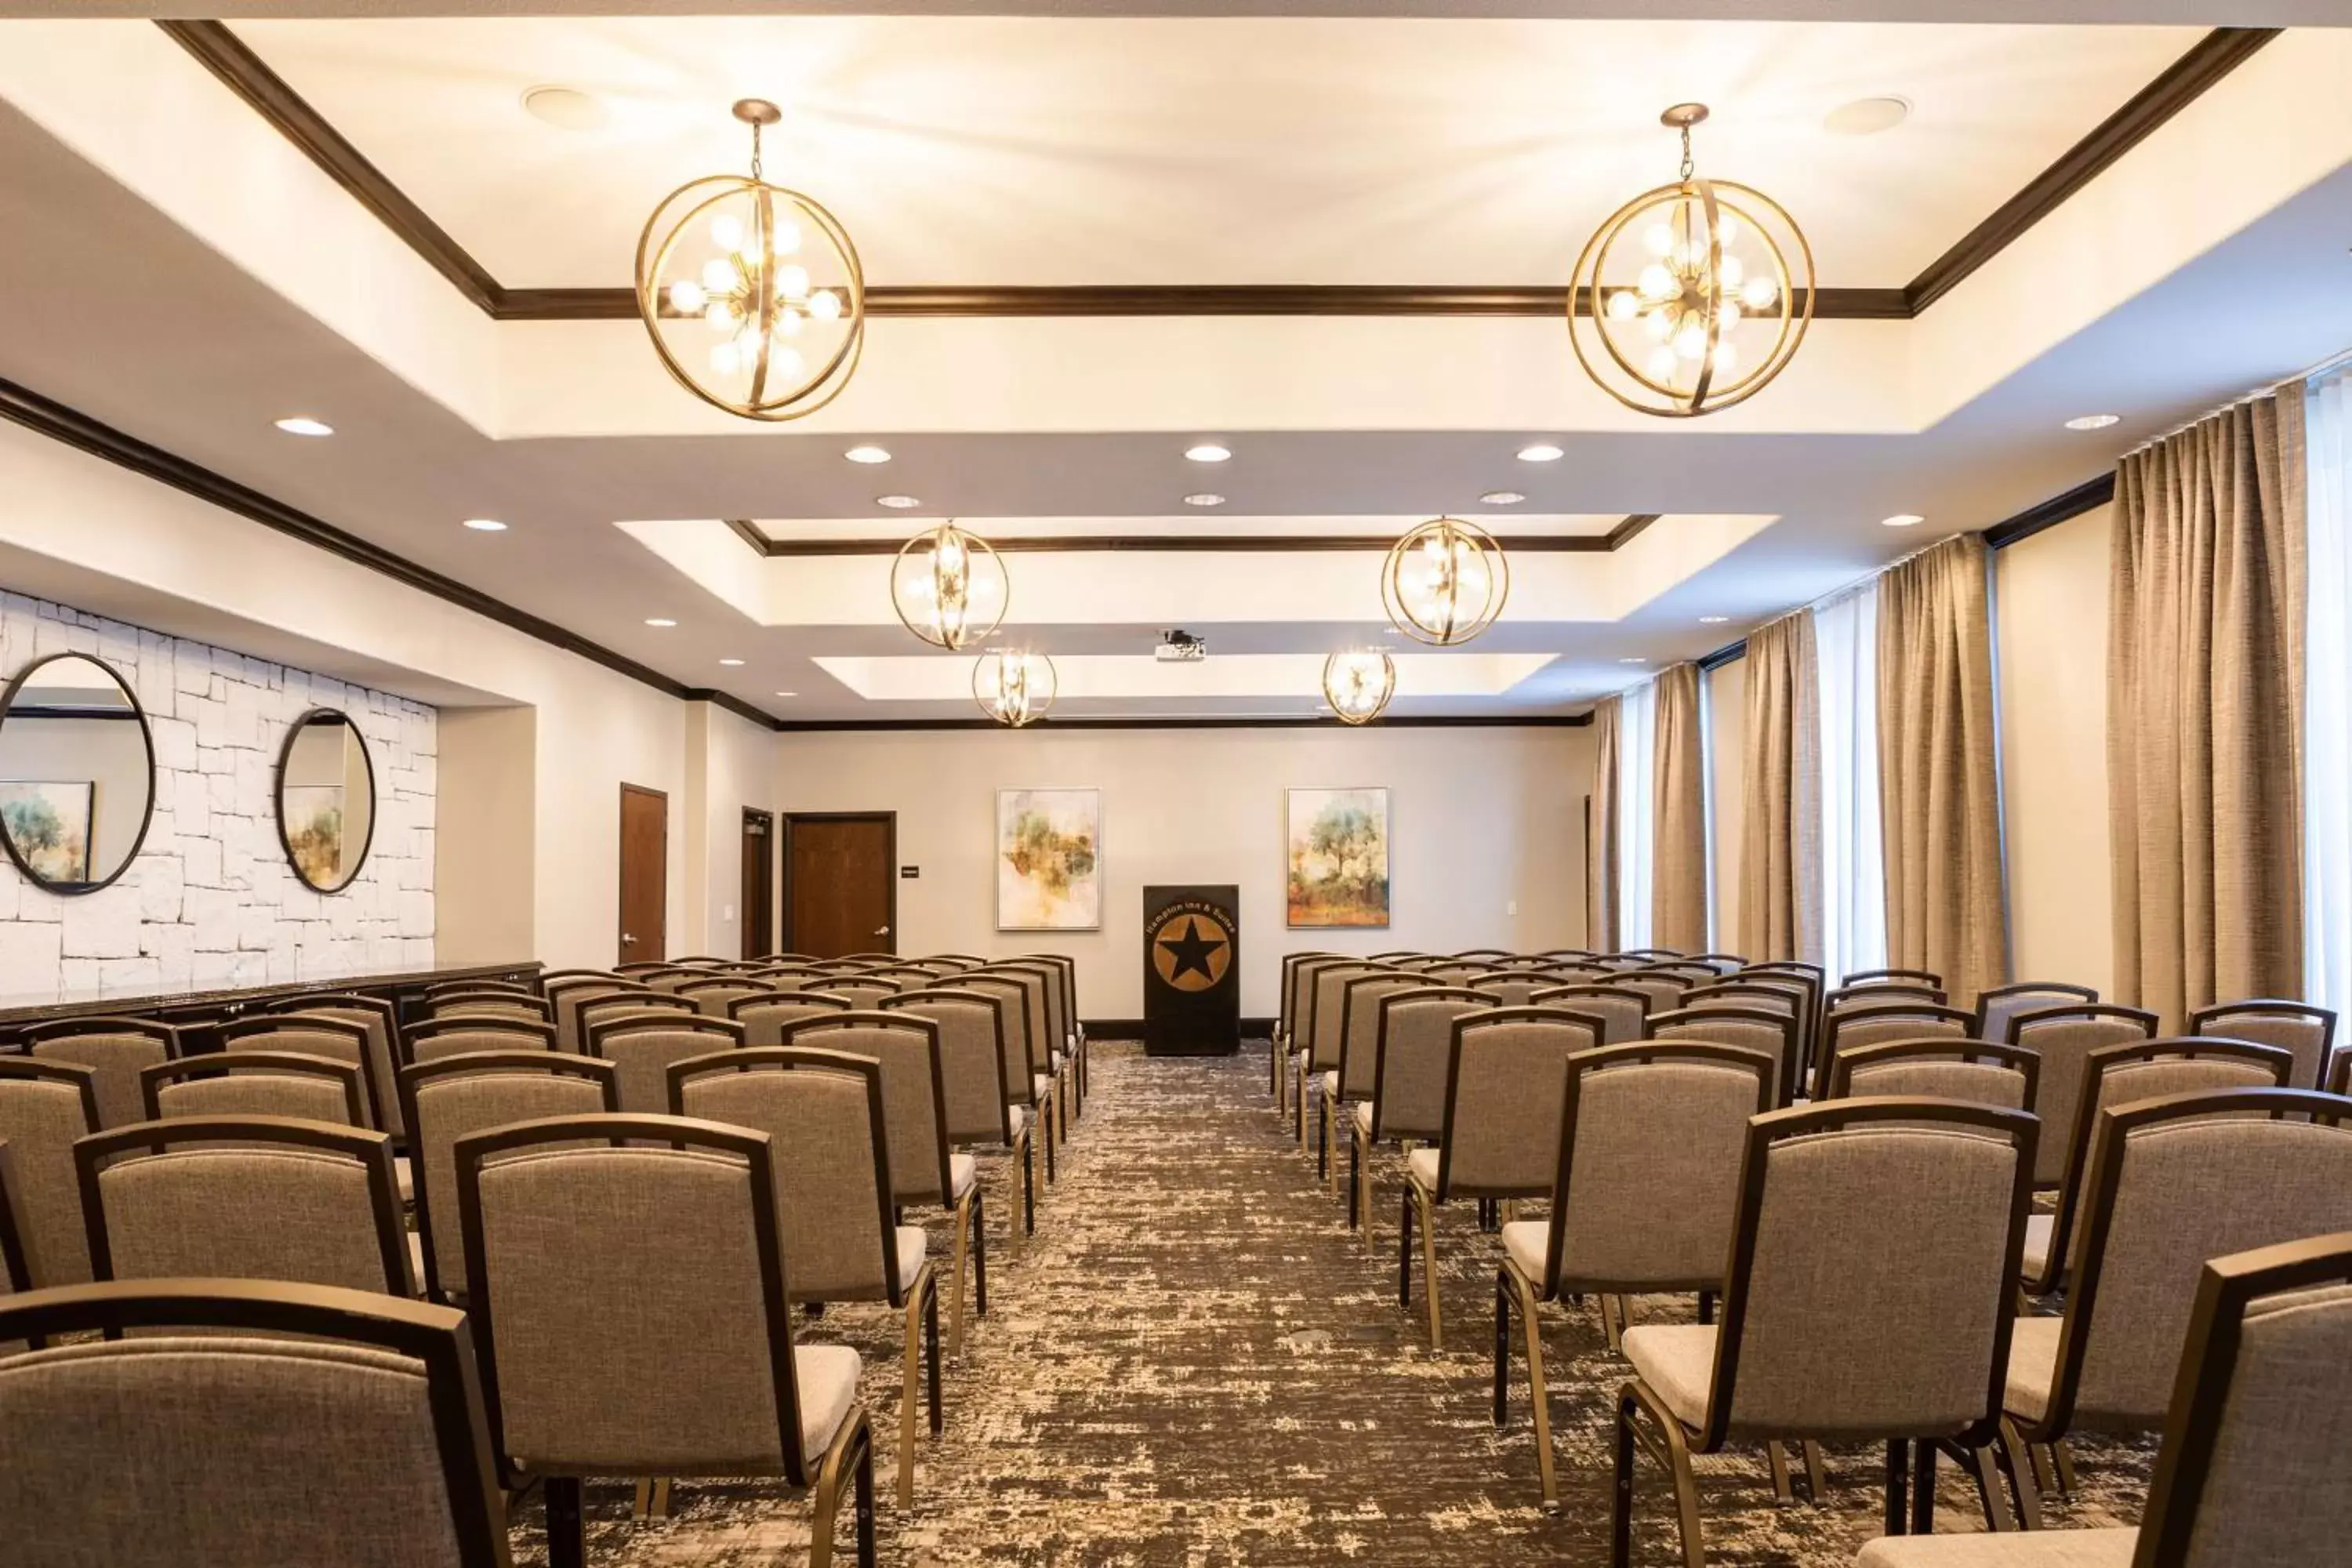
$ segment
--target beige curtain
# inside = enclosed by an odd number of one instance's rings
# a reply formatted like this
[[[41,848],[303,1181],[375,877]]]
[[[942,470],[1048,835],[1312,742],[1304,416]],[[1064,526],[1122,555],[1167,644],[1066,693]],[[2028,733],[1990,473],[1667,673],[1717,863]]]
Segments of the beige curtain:
[[[1653,785],[1652,944],[1688,953],[1703,952],[1708,947],[1706,841],[1698,669],[1686,662],[1666,668],[1656,679]]]
[[[2187,1012],[2217,1000],[2301,994],[2302,959],[2299,789],[2305,493],[2302,387],[2217,415],[2118,464],[2108,644],[2108,754],[2116,983],[2123,995],[2158,1012],[2169,1030],[2185,1026]]]
[[[1878,581],[1877,710],[1888,963],[1936,972],[1958,1005],[2007,978],[2007,942],[1986,580],[1987,554],[1980,534],[1949,540],[1889,570]]]
[[[1588,809],[1587,920],[1586,946],[1597,952],[1615,952],[1619,946],[1618,890],[1619,851],[1618,763],[1620,700],[1612,696],[1597,704],[1593,711],[1595,740],[1594,768]]]
[[[1758,629],[1747,640],[1746,768],[1740,872],[1740,932],[1747,957],[1754,961],[1795,960],[1820,963],[1822,958],[1819,692],[1811,611],[1808,608]]]

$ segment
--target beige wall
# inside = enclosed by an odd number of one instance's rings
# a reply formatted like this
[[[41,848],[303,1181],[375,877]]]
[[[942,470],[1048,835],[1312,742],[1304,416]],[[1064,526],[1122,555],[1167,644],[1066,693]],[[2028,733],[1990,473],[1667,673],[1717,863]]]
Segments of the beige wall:
[[[2014,976],[2021,980],[2058,980],[2094,985],[2112,1000],[2113,941],[2107,800],[2105,646],[2112,510],[2102,508],[1996,552],[1994,583],[2004,824]]]
[[[436,780],[443,798],[463,805],[439,813],[436,838],[436,958],[446,963],[506,962],[535,949],[536,871],[534,844],[537,785],[537,710],[528,707],[445,710],[440,714]]]
[[[1718,952],[1743,953],[1738,925],[1739,862],[1743,839],[1746,750],[1745,707],[1746,664],[1742,656],[1703,674],[1707,704],[1707,767],[1711,813],[1710,855],[1713,919],[1712,948]]]
[[[684,940],[671,942],[672,956],[704,954],[730,958],[740,955],[745,915],[742,906],[741,826],[744,808],[772,810],[777,787],[776,737],[772,731],[711,704],[688,704],[686,815],[688,927]]]
[[[1374,728],[1362,731],[1268,729],[796,733],[779,736],[777,799],[784,811],[896,810],[898,862],[920,868],[919,879],[898,881],[898,952],[1067,952],[1079,962],[1080,1009],[1087,1017],[1135,1018],[1141,1011],[1140,889],[1149,883],[1235,883],[1241,889],[1243,1014],[1273,1014],[1282,953],[1309,948],[1366,953],[1397,948],[1545,948],[1582,942],[1583,805],[1591,771],[1591,731],[1583,728]],[[1105,925],[1098,932],[996,932],[992,851],[996,789],[1066,785],[1102,791]],[[1283,791],[1291,786],[1387,786],[1391,793],[1391,925],[1383,931],[1290,931],[1285,928]]]

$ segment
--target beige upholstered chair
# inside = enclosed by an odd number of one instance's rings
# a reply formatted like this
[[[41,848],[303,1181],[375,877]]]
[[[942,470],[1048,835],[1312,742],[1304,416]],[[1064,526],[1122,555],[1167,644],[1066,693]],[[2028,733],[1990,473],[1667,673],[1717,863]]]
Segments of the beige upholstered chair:
[[[2073,1004],[2012,1016],[2006,1043],[2034,1050],[2041,1065],[2034,1109],[2046,1129],[2038,1157],[2037,1184],[2054,1188],[2063,1178],[2071,1132],[2076,1121],[2088,1053],[2099,1047],[2154,1038],[2158,1031],[2157,1016],[2145,1010],[2105,1004]]]
[[[621,972],[658,992],[676,994],[683,985],[711,977],[711,972],[698,965],[677,963],[668,963],[641,968],[631,965],[621,965]]]
[[[16,1218],[23,1203],[16,1195],[18,1188],[5,1139],[0,1139],[0,1296],[33,1289],[29,1255]]]
[[[2352,1095],[2352,1051],[2342,1051],[2337,1054],[2328,1074],[2327,1091],[2336,1095]]]
[[[1493,962],[1515,956],[1504,949],[1480,949],[1462,950],[1452,955],[1458,960],[1476,960],[1491,968]]]
[[[1638,973],[1679,978],[1684,982],[1685,992],[1689,987],[1719,983],[1725,972],[1714,964],[1695,959],[1685,958],[1656,961],[1646,965]]]
[[[845,1483],[855,1473],[860,1568],[874,1564],[871,1448],[866,1415],[857,1400],[858,1356],[850,1347],[794,1345],[776,1152],[768,1134],[745,1128],[667,1116],[600,1115],[547,1119],[488,1130],[459,1140],[455,1150],[472,1322],[497,1452],[509,1481],[529,1472],[543,1476],[552,1568],[583,1563],[582,1477],[774,1476],[814,1494],[811,1568],[830,1568],[835,1518]]]
[[[1814,1065],[1811,1097],[1824,1099],[1837,1056],[1843,1050],[1896,1040],[1943,1037],[1964,1040],[1973,1026],[1974,1014],[1937,1002],[1905,998],[1900,1000],[1869,1001],[1867,988],[1842,1006],[1833,1002],[1823,1015],[1819,1050]]]
[[[1797,998],[1796,1009],[1804,1040],[1803,1051],[1807,1068],[1807,1083],[1811,1081],[1820,1040],[1825,978],[1822,966],[1793,961],[1750,963],[1725,978],[1740,984],[1759,984],[1789,990]]]
[[[1921,982],[1891,978],[1843,986],[1827,992],[1823,999],[1823,1016],[1830,1016],[1858,1008],[1906,1003],[1948,1004],[1949,999],[1942,987]]]
[[[142,1069],[140,1076],[146,1120],[247,1115],[288,1117],[358,1127],[367,1127],[364,1083],[357,1063],[297,1053],[257,1050],[215,1053],[180,1058]]]
[[[101,1127],[120,1126],[145,1119],[138,1076],[141,1069],[180,1056],[179,1031],[172,1026],[146,1018],[89,1016],[39,1026],[28,1031],[29,1055],[37,1059],[75,1063],[94,1070]]]
[[[1287,1121],[1289,1083],[1294,1076],[1294,1058],[1305,1047],[1305,1023],[1311,1006],[1314,975],[1318,969],[1328,964],[1355,962],[1345,955],[1320,952],[1287,953],[1283,960],[1280,1001],[1272,1044],[1270,1072],[1277,1115]],[[1422,968],[1419,963],[1406,963],[1403,967]]]
[[[2065,1140],[2055,1213],[2037,1213],[2028,1221],[2021,1284],[2029,1293],[2041,1294],[2056,1289],[2063,1279],[2069,1246],[2078,1221],[2082,1183],[2099,1112],[2108,1108],[2171,1096],[2235,1089],[2287,1087],[2294,1058],[2282,1047],[2235,1040],[2181,1037],[2128,1042],[2095,1050],[2085,1058],[2077,1110],[2073,1126],[2054,1129],[2045,1120],[2043,1137]]]
[[[1946,1099],[2024,1110],[2032,1105],[2038,1079],[2039,1058],[2030,1050],[1978,1040],[1933,1037],[1891,1041],[1842,1051],[1833,1063],[1826,1100],[1889,1095]]]
[[[701,1017],[700,1011],[688,998],[647,989],[590,997],[573,1005],[574,1036],[570,1047],[584,1054],[590,1051],[589,1037],[595,1029],[615,1020]]]
[[[761,981],[732,973],[714,974],[687,982],[677,988],[675,994],[694,1003],[698,1010],[706,1016],[723,1019],[730,1016],[729,1006],[736,1000],[770,994],[774,988]]]
[[[658,997],[664,994],[620,976],[580,975],[549,981],[546,992],[558,1026],[559,1049],[577,1054],[582,1050],[580,1012],[589,1003],[616,996]]]
[[[2341,1458],[2352,1445],[2352,1235],[2336,1233],[2211,1259],[2201,1269],[2141,1526],[2007,1535],[1879,1539],[1862,1549],[1856,1568],[2337,1568],[2352,1533],[2352,1489],[2343,1486]]]
[[[2038,1499],[2024,1463],[2026,1446],[2057,1445],[2074,1429],[2128,1435],[2155,1429],[2167,1413],[2204,1259],[2352,1227],[2352,1101],[2304,1089],[2252,1089],[2177,1095],[2099,1110],[2081,1184],[2080,1229],[2074,1244],[2063,1317],[2020,1319],[2008,1363],[2003,1429],[2029,1528],[2039,1525]],[[2061,1485],[2067,1485],[2071,1465],[2061,1465]]]
[[[1063,954],[1027,954],[1002,962],[997,967],[1023,968],[1037,972],[1046,982],[1045,1008],[1048,1037],[1056,1075],[1069,1089],[1068,1103],[1063,1108],[1067,1121],[1074,1121],[1082,1108],[1086,1087],[1086,1055],[1083,1027],[1076,1015],[1075,961]]]
[[[1602,1020],[1604,1031],[1603,1044],[1629,1043],[1643,1038],[1653,999],[1649,991],[1617,985],[1613,979],[1605,983],[1578,983],[1536,992],[1531,1005],[1564,1008]]]
[[[937,979],[935,973],[927,967],[909,963],[900,963],[877,967],[863,972],[863,978],[890,982],[899,992],[926,988]]]
[[[1769,1109],[1778,1058],[1769,1052],[1706,1040],[1653,1040],[1571,1055],[1549,1218],[1506,1223],[1497,1280],[1494,1415],[1498,1428],[1507,1422],[1510,1316],[1516,1305],[1522,1317],[1545,1509],[1555,1511],[1559,1502],[1537,1308],[1568,1292],[1598,1294],[1609,1347],[1618,1349],[1630,1293],[1697,1292],[1700,1321],[1708,1321],[1736,1228],[1740,1177],[1750,1119]]]
[[[417,1250],[423,1288],[433,1300],[462,1306],[466,1292],[465,1253],[457,1212],[456,1141],[486,1129],[548,1117],[614,1112],[618,1109],[617,1073],[612,1062],[550,1050],[473,1052],[419,1062],[404,1068],[399,1081],[414,1163]]]
[[[1400,1307],[1410,1311],[1413,1224],[1420,1219],[1433,1349],[1443,1348],[1443,1333],[1434,1226],[1436,1206],[1458,1196],[1477,1199],[1482,1208],[1507,1204],[1506,1218],[1516,1218],[1516,1201],[1551,1193],[1559,1145],[1559,1125],[1570,1056],[1601,1046],[1604,1025],[1600,1018],[1559,1007],[1489,1008],[1455,1018],[1449,1047],[1445,1110],[1438,1146],[1414,1149],[1406,1158],[1406,1188],[1401,1206]]]
[[[1054,1100],[1052,1079],[1040,1068],[1034,1043],[1042,1037],[1042,1030],[1033,1027],[1031,1014],[1032,986],[1021,978],[983,967],[956,975],[956,988],[990,996],[998,1003],[1003,1036],[1000,1043],[1004,1060],[1005,1080],[1012,1104],[1022,1112],[1023,1124],[1030,1129],[1032,1146],[1042,1146],[1047,1182],[1056,1179]]]
[[[1461,983],[1464,987],[1477,990],[1491,996],[1495,1005],[1529,1005],[1536,993],[1573,982],[1556,975],[1543,968],[1499,967],[1480,971],[1467,977]]]
[[[1752,1009],[1760,1008],[1780,1012],[1801,1020],[1809,1003],[1809,991],[1803,981],[1794,976],[1769,976],[1754,979],[1738,976],[1692,987],[1684,993],[1684,1006],[1724,1005]]]
[[[1862,970],[1844,974],[1840,988],[1848,990],[1875,985],[1894,985],[1941,991],[1945,984],[1942,974],[1922,969],[1895,967]]]
[[[520,1021],[541,1021],[553,1025],[552,1008],[545,998],[524,992],[502,989],[452,991],[426,996],[421,1007],[426,1020],[457,1016]]]
[[[781,992],[803,992],[807,987],[821,984],[830,977],[823,972],[799,964],[768,966],[754,972],[754,976],[772,988]]]
[[[411,1249],[402,1220],[389,1136],[374,1130],[273,1117],[205,1117],[148,1121],[86,1137],[73,1146],[93,1276],[99,1280],[181,1278],[272,1279],[414,1296]]]
[[[540,1050],[557,1055],[557,1028],[551,1022],[516,1016],[499,1016],[464,1012],[442,1014],[410,1026],[405,1033],[404,1066],[434,1061],[458,1054]]]
[[[1699,1003],[1647,1016],[1643,1039],[1706,1041],[1762,1052],[1773,1062],[1770,1109],[1790,1104],[1801,1073],[1800,1032],[1793,1014],[1781,1008],[1736,1006],[1714,1003]]]
[[[1359,976],[1393,972],[1391,966],[1357,958],[1315,967],[1294,1062],[1294,1106],[1297,1131],[1302,1154],[1311,1147],[1307,1102],[1322,1074],[1338,1069],[1344,1032],[1343,1007],[1346,984]],[[1420,972],[1425,979],[1438,973],[1435,968]]]
[[[856,1010],[874,1010],[887,997],[898,994],[901,988],[894,980],[870,978],[862,973],[835,973],[806,988],[840,997]]]
[[[1378,996],[1379,1020],[1374,1044],[1371,1093],[1350,1105],[1351,1172],[1368,1245],[1373,1241],[1374,1186],[1371,1148],[1385,1143],[1436,1142],[1443,1135],[1454,1024],[1459,1017],[1496,1006],[1495,998],[1484,991],[1424,984],[1412,988],[1385,990]]]
[[[91,1279],[79,1184],[72,1152],[75,1142],[100,1130],[97,1068],[61,1061],[0,1056],[0,1141],[8,1146],[18,1232],[32,1285],[47,1287],[83,1283]]]
[[[1652,1013],[1680,1007],[1684,994],[1695,983],[1706,984],[1712,981],[1694,982],[1692,978],[1677,970],[1658,968],[1646,965],[1641,968],[1619,970],[1611,976],[1608,984],[1615,988],[1639,991],[1648,997]]]
[[[613,1062],[617,1073],[619,1108],[623,1113],[663,1114],[668,1108],[667,1069],[674,1062],[744,1046],[746,1034],[742,1024],[695,1014],[681,1015],[635,1015],[588,1021],[585,1031],[586,1056]]]
[[[1382,999],[1389,994],[1427,987],[1425,977],[1409,971],[1383,969],[1355,975],[1341,984],[1339,1012],[1339,1058],[1333,1068],[1318,1075],[1318,1174],[1337,1185],[1337,1139],[1349,1122],[1349,1106],[1370,1100],[1375,1092]],[[1347,1184],[1352,1228],[1358,1184]]]
[[[486,978],[460,978],[429,984],[419,994],[428,1005],[441,997],[460,994],[496,993],[530,996],[538,995],[540,992],[525,981]],[[555,971],[541,975],[542,983],[557,974],[587,973],[577,971]]]
[[[360,1070],[362,1088],[362,1126],[389,1131],[391,1118],[397,1116],[396,1093],[387,1056],[381,1077],[375,1061],[373,1032],[366,1020],[350,1016],[281,1012],[219,1025],[215,1034],[225,1054],[256,1052],[275,1055],[300,1055],[349,1063]]]
[[[140,1564],[143,1568],[282,1563],[325,1568],[394,1563],[509,1568],[506,1517],[467,1326],[462,1313],[381,1295],[309,1285],[213,1279],[95,1285],[0,1300],[0,1342],[47,1341],[48,1348],[0,1360],[0,1506],[11,1564]]]
[[[912,1503],[916,1418],[927,1364],[931,1436],[940,1436],[942,1420],[936,1270],[927,1256],[927,1234],[920,1226],[898,1225],[892,1194],[884,1068],[871,1057],[790,1046],[728,1055],[724,1061],[682,1063],[670,1078],[677,1114],[756,1130],[772,1137],[791,1300],[800,1302],[884,1301],[904,1313],[905,1330],[898,1500],[902,1509]]]
[[[1969,1455],[1990,1515],[1997,1504],[1989,1456],[2011,1340],[2019,1244],[2031,1199],[2036,1121],[2027,1112],[1937,1100],[1889,1098],[1837,1101],[1771,1112],[1750,1121],[1720,1325],[1640,1325],[1625,1331],[1622,1347],[1637,1375],[1618,1395],[1612,1563],[1629,1563],[1637,1444],[1667,1469],[1675,1485],[1685,1563],[1701,1568],[1706,1559],[1690,1455],[1719,1451],[1733,1441],[1803,1436],[1886,1445],[1889,1532],[1929,1527],[1938,1449]],[[1919,1479],[1915,1490],[1905,1480],[1915,1453]]]
[[[1066,1094],[1069,1065],[1053,1028],[1051,994],[1058,986],[1058,976],[1036,966],[1014,961],[1002,961],[959,977],[960,984],[982,976],[997,976],[1016,981],[1024,990],[1024,1016],[1032,1075],[1039,1080],[1036,1091],[1051,1110],[1047,1148],[1049,1178],[1054,1173],[1051,1157],[1054,1143],[1067,1142],[1068,1108]]]
[[[792,1023],[814,1015],[839,1013],[854,1010],[846,998],[811,990],[782,989],[753,996],[738,997],[730,1004],[729,1016],[745,1027],[747,1045],[769,1047],[782,1043],[782,1030]]]
[[[399,1030],[394,1004],[383,997],[350,993],[324,993],[294,997],[270,1005],[268,1012],[304,1020],[336,1019],[360,1026],[365,1032],[364,1052],[361,1061],[369,1083],[374,1125],[399,1139],[405,1132],[398,1121],[399,1111],[394,1074],[398,1064]],[[279,1044],[243,1048],[302,1049],[309,1047]],[[232,1029],[220,1032],[225,1042],[234,1037]]]
[[[1979,993],[1976,1003],[1976,1021],[1971,1032],[1975,1038],[1998,1043],[2008,1042],[2011,1021],[2024,1013],[2073,1005],[2098,1003],[2099,997],[2096,988],[2057,982],[2027,981],[1990,988]]]
[[[2332,1010],[2290,1001],[2263,999],[2220,1004],[2191,1014],[2188,1029],[2191,1036],[2231,1037],[2282,1047],[2292,1053],[2294,1063],[2289,1087],[2318,1088],[2332,1053],[2336,1017]]]
[[[942,1106],[949,1142],[954,1149],[999,1148],[1024,1169],[1026,1226],[1034,1232],[1034,1160],[1027,1117],[1010,1102],[1001,998],[945,985],[895,996],[882,1010],[929,1018],[939,1028]],[[970,1201],[976,1310],[986,1314],[985,1197],[976,1182]],[[951,1342],[960,1351],[961,1341],[961,1290],[959,1285]]]
[[[961,1354],[963,1297],[971,1225],[979,1203],[977,1158],[952,1149],[946,1117],[945,1058],[940,1024],[921,1012],[898,1008],[885,1011],[813,1016],[784,1030],[784,1047],[872,1058],[880,1064],[888,1148],[891,1202],[899,1208],[940,1207],[950,1212],[953,1219],[951,1347]],[[724,1062],[700,1059],[673,1068],[672,1110],[685,1115],[674,1086],[685,1077],[725,1068]]]

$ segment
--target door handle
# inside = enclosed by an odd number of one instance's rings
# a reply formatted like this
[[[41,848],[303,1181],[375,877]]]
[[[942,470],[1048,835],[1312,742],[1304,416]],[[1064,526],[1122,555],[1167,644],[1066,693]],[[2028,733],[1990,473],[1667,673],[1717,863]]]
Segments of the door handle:
[[[621,937],[621,942],[625,944],[635,945],[637,940],[634,936],[625,932]]]
[[[877,929],[873,934],[877,937],[883,937],[890,935],[890,926],[885,925]]]

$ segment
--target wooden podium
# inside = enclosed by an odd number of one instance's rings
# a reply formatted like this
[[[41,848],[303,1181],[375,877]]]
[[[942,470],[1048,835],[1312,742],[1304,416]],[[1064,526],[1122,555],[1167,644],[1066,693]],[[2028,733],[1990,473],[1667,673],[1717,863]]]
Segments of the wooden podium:
[[[1143,962],[1146,1048],[1149,1055],[1231,1055],[1239,1049],[1238,887],[1227,885],[1151,886],[1143,889]]]

